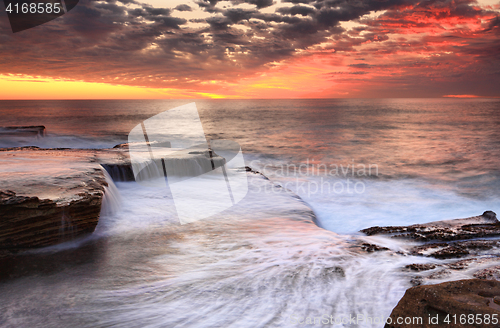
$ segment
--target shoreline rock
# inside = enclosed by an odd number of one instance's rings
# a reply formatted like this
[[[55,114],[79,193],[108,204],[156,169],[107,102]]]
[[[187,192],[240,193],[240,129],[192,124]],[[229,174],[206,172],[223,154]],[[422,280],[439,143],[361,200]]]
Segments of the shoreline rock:
[[[114,181],[135,181],[134,174],[127,147],[122,146],[112,149],[71,149],[67,148],[45,149],[33,146],[24,147],[0,148],[0,249],[14,251],[28,248],[49,246],[74,239],[93,232],[98,222],[105,189],[108,185],[104,172],[108,173]],[[175,163],[178,168],[174,175],[182,177],[193,173],[189,170],[203,166],[210,169],[224,165],[225,159],[210,151],[187,151],[175,151],[161,159],[156,160],[155,165]],[[139,178],[147,178],[148,173],[146,169],[139,173]]]
[[[0,149],[0,179],[1,183],[0,198],[0,249],[15,251],[30,248],[48,246],[71,240],[93,232],[98,222],[102,201],[107,183],[103,170],[95,159],[95,155],[92,151],[78,150],[44,150],[34,147],[25,147],[18,149]]]
[[[500,236],[500,223],[497,219],[495,213],[491,211],[486,211],[481,215],[463,219],[437,221],[424,224],[418,224],[407,226],[392,226],[382,227],[376,226],[361,230],[361,232],[369,236],[376,235],[388,235],[393,238],[398,238],[411,239],[417,241],[448,241],[469,239]]]
[[[392,323],[384,326],[385,328],[408,327],[420,327],[424,328],[433,327],[462,327],[467,326],[460,323],[461,316],[465,316],[468,320],[470,314],[474,316],[474,324],[466,325],[472,327],[493,327],[498,325],[490,323],[484,323],[484,318],[485,314],[496,315],[497,319],[500,317],[500,305],[496,302],[500,296],[500,282],[491,280],[469,279],[440,283],[442,284],[417,286],[408,289],[405,294],[393,310],[390,316]],[[412,324],[405,323],[401,324],[397,323],[398,318],[411,318]],[[421,322],[415,321],[415,318],[422,318]],[[481,324],[478,319],[477,315],[481,315]],[[457,315],[455,324],[453,315]],[[451,322],[444,322],[447,317]]]
[[[101,184],[93,191],[80,194],[81,198],[63,206],[50,199],[40,199],[36,197],[17,196],[14,191],[0,192],[0,208],[2,215],[0,222],[0,249],[17,250],[27,248],[48,246],[71,240],[93,232],[97,225],[101,208],[103,192]]]
[[[417,274],[409,281],[415,286],[408,289],[391,314],[392,323],[386,323],[385,328],[406,327],[463,327],[459,324],[453,324],[453,315],[481,314],[497,314],[500,318],[500,305],[493,302],[494,298],[500,299],[500,237],[500,224],[494,212],[486,211],[481,215],[463,219],[447,220],[406,226],[372,227],[360,231],[369,236],[377,235],[411,241],[405,254],[437,259],[429,263],[415,263],[407,265],[401,270]],[[454,270],[468,270],[468,274],[477,279],[450,281],[435,285],[427,284],[433,280],[442,280],[452,275]],[[424,319],[419,324],[410,324],[406,323],[398,324],[397,318],[418,318]],[[491,324],[480,324],[475,321],[474,327],[491,327]],[[429,322],[429,317],[439,316],[439,322]],[[443,321],[447,315],[452,322],[449,324]],[[448,261],[457,259],[453,262]]]

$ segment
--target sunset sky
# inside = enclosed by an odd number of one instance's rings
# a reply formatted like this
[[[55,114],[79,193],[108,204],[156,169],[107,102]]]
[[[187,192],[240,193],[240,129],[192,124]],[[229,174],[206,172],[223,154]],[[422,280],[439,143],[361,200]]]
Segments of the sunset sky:
[[[81,1],[68,13],[46,24],[13,34],[3,4],[0,16],[0,99],[203,98],[307,98],[424,97],[500,97],[500,0],[438,0],[434,1],[392,0],[151,0],[144,1],[124,0]]]

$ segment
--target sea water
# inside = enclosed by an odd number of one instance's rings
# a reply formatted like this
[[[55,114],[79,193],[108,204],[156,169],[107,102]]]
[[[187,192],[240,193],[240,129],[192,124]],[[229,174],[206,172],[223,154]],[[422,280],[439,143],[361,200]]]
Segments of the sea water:
[[[320,99],[316,100],[195,100],[207,139],[231,139],[241,144],[247,166],[263,174],[248,173],[249,192],[243,201],[214,217],[180,226],[169,189],[150,189],[133,182],[109,182],[100,221],[93,235],[83,240],[35,251],[36,268],[20,269],[15,279],[0,281],[0,327],[300,327],[312,319],[314,326],[361,327],[379,327],[410,285],[412,274],[401,269],[407,264],[440,262],[434,259],[404,255],[407,243],[384,238],[363,236],[358,230],[371,226],[403,225],[478,215],[487,210],[498,211],[499,198],[500,104],[499,100],[408,99],[351,100]],[[108,148],[127,141],[128,132],[139,123],[155,114],[193,101],[187,100],[83,101],[0,101],[1,126],[28,125],[45,125],[47,129],[45,138],[0,138],[0,147],[33,145],[41,147]],[[379,243],[396,252],[365,253],[359,250],[360,241]],[[463,270],[435,282],[471,277],[472,273]]]

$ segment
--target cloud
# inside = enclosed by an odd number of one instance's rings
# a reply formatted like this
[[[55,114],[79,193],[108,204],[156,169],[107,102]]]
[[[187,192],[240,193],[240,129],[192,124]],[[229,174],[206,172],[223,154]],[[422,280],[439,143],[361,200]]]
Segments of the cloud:
[[[181,4],[181,5],[176,6],[174,9],[178,11],[192,11],[192,9],[189,5],[185,4]]]
[[[4,12],[0,18],[0,74],[25,74],[58,78],[153,87],[196,89],[210,92],[275,69],[283,62],[320,55],[326,64],[326,73],[320,73],[329,78],[364,78],[382,83],[422,83],[426,80],[452,81],[483,78],[498,82],[500,49],[498,45],[499,27],[498,12],[480,7],[473,0],[438,0],[426,1],[404,0],[287,0],[292,6],[277,8],[273,14],[268,10],[279,2],[270,0],[230,0],[231,6],[222,6],[218,0],[198,0],[196,9],[184,4],[173,8],[157,8],[131,0],[110,0],[98,1],[82,0],[71,12],[52,22],[17,34],[12,34]],[[176,16],[180,11],[204,11],[210,17],[187,20]],[[343,22],[356,22],[353,28],[344,27]],[[343,69],[328,67],[342,61]],[[381,12],[380,16],[366,15],[376,11]],[[242,7],[243,2],[251,6]]]

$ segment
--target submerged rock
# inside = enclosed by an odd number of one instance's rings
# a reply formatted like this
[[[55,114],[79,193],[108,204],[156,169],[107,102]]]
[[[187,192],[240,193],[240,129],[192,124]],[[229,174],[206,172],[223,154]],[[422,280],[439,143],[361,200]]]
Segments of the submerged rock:
[[[389,250],[389,248],[381,246],[374,244],[367,243],[363,243],[361,246],[361,249],[366,251],[369,252],[381,251],[385,251]]]
[[[411,265],[406,265],[405,268],[410,269],[410,270],[419,272],[422,271],[432,270],[436,268],[436,265],[432,264],[409,264]]]
[[[492,314],[498,319],[500,315],[500,306],[495,301],[500,295],[500,281],[472,279],[447,282],[435,285],[426,285],[409,288],[392,312],[389,318],[385,328],[406,327],[491,327],[498,326],[498,321],[492,321]],[[485,320],[488,315],[489,321]],[[465,320],[466,325],[462,324]]]
[[[490,240],[476,240],[472,241],[468,240],[468,241],[441,242],[439,243],[429,243],[412,248],[411,253],[413,255],[421,255],[440,259],[455,258],[459,258],[468,255],[477,255],[484,251],[500,247],[500,241]]]
[[[496,280],[500,280],[500,265],[498,265],[493,267],[487,268],[475,273],[474,277],[479,279]]]

